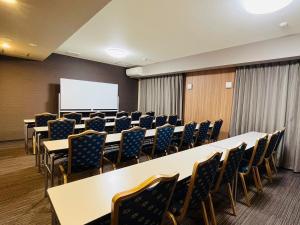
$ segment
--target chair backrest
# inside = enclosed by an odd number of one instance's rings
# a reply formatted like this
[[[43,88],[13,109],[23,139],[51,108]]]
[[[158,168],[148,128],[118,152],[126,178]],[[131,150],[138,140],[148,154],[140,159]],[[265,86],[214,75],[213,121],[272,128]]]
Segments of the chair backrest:
[[[57,119],[59,120],[54,120],[48,121],[48,136],[50,140],[54,140],[67,139],[69,135],[73,134],[76,121],[72,119]]]
[[[145,114],[153,117],[155,116],[155,112],[154,111],[145,112],[147,113]]]
[[[129,129],[131,125],[131,119],[128,117],[124,116],[120,118],[116,118],[115,122],[115,126],[114,131],[116,133],[120,133],[121,131]]]
[[[80,124],[81,123],[82,115],[81,113],[71,112],[72,113],[67,113],[62,116],[65,118],[70,119],[74,119],[76,122],[76,124]]]
[[[257,140],[253,150],[252,155],[249,162],[249,169],[252,166],[256,166],[260,165],[264,157],[266,151],[266,147],[268,139],[268,136],[266,135]]]
[[[277,142],[275,147],[274,150],[276,152],[280,144],[283,137],[284,137],[285,129],[284,127],[281,131],[280,129],[280,134],[279,134]]]
[[[200,202],[206,200],[214,182],[220,162],[221,157],[222,153],[216,153],[207,160],[203,162],[195,162],[191,179],[185,199],[180,217],[184,218],[189,208],[194,208],[198,209]]]
[[[55,120],[57,119],[57,115],[56,114],[52,114],[47,112],[39,114],[37,114],[35,116],[35,126],[38,127],[46,126],[48,125],[48,121],[51,120]]]
[[[201,122],[199,128],[198,132],[197,137],[196,143],[200,145],[204,143],[207,138],[207,136],[210,125],[211,122],[208,120]]]
[[[156,128],[156,133],[154,138],[154,142],[152,152],[152,156],[161,154],[166,153],[170,145],[172,138],[174,132],[175,126],[169,124],[165,124],[165,125]]]
[[[142,114],[141,112],[137,111],[133,112],[131,114],[131,120],[134,121],[138,121]]]
[[[128,117],[129,115],[129,113],[124,111],[119,111],[121,112],[117,112],[116,115],[117,118],[120,118],[124,116]]]
[[[96,117],[105,118],[105,113],[100,112],[96,112],[94,113],[90,113],[89,117],[92,118]]]
[[[152,128],[153,120],[154,119],[153,116],[145,115],[143,116],[141,116],[139,120],[139,126],[143,128],[150,129]]]
[[[176,185],[179,175],[180,174],[178,174],[171,176],[160,175],[151,177],[136,187],[128,191],[116,194],[113,198],[112,207],[112,212],[111,216],[112,220],[111,225],[121,225],[125,224],[132,225],[161,225],[165,217]]]
[[[146,131],[146,129],[137,126],[132,128],[131,129],[122,131],[122,134],[120,144],[120,150],[118,156],[117,162],[120,163],[120,162],[124,162],[139,158],[140,153],[143,143]]]
[[[165,125],[167,120],[167,116],[163,115],[160,115],[156,117],[155,120],[155,126],[158,127]]]
[[[175,126],[177,125],[178,116],[176,115],[169,115],[168,119],[168,123]]]
[[[85,170],[98,169],[102,166],[103,152],[104,147],[107,134],[106,132],[99,132],[91,130],[87,130],[79,134],[71,135],[68,138],[69,145],[68,158],[68,174],[85,171]]]
[[[106,120],[103,118],[97,117],[93,117],[93,118],[86,120],[85,121],[85,129],[88,130],[94,130],[100,132],[105,130],[105,128]]]
[[[266,152],[264,158],[269,158],[272,154],[275,149],[280,133],[280,131],[276,131],[275,133],[271,134],[268,136],[268,140],[266,148]]]
[[[218,176],[216,180],[215,190],[218,190],[221,184],[224,183],[231,183],[238,169],[244,153],[247,145],[246,143],[242,143],[242,144],[232,149],[226,151],[225,159],[224,160]]]
[[[210,137],[210,140],[217,141],[219,136],[220,132],[223,122],[223,121],[224,120],[220,119],[214,122],[214,123]]]
[[[194,139],[193,140],[195,130],[197,125],[195,122],[191,122],[187,124],[185,124],[181,140],[180,147],[184,146],[182,145],[188,146],[192,144]]]

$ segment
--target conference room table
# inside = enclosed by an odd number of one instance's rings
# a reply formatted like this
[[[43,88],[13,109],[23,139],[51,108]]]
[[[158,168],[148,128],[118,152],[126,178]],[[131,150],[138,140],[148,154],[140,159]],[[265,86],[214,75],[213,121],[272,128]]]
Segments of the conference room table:
[[[40,127],[38,130],[35,126],[35,119],[24,119],[24,131],[25,149],[27,154],[28,152],[28,130],[29,128],[33,128],[34,130],[34,132],[44,132],[48,130],[48,128],[44,127]],[[114,116],[106,116],[105,119],[109,121],[114,120],[118,117]],[[106,127],[114,127],[115,123],[116,122],[107,122],[106,125]],[[75,127],[75,129],[84,129],[84,124],[77,124]],[[132,125],[138,125],[139,123],[139,121],[137,119],[136,121],[132,121]],[[82,117],[82,121],[84,121],[90,119],[90,117]],[[33,144],[33,153],[36,154],[35,144]],[[181,121],[181,119],[178,119],[178,121]],[[155,123],[155,120],[153,120],[153,123]],[[131,118],[131,116],[128,117]],[[38,141],[37,139],[36,141]]]
[[[74,225],[85,224],[111,213],[111,204],[113,196],[117,193],[132,189],[153,175],[162,174],[170,175],[171,174],[179,173],[179,181],[191,176],[194,163],[197,161],[201,162],[206,160],[216,152],[224,153],[227,149],[237,146],[243,142],[247,143],[247,150],[252,149],[257,139],[264,136],[266,133],[250,132],[241,135],[193,148],[183,151],[123,168],[62,185],[50,188],[47,191],[52,207],[53,218],[57,218],[61,225],[73,224]],[[225,155],[223,153],[222,159],[223,161]]]
[[[35,126],[35,119],[33,118],[31,119],[25,119],[23,120],[24,124],[24,134],[25,148],[27,154],[28,152],[28,129],[30,128],[34,128]],[[108,120],[113,120],[117,117],[115,116],[106,116],[105,119]],[[90,119],[90,117],[82,117],[82,121],[84,121]]]
[[[44,141],[44,146],[45,152],[44,156],[45,178],[45,194],[48,187],[48,174],[50,174],[51,184],[51,186],[53,186],[54,180],[54,157],[53,153],[67,153],[69,146],[69,144],[68,139],[63,139],[61,140],[56,140]],[[121,141],[122,134],[120,133],[115,133],[111,134],[108,134],[105,143],[106,146],[118,143]],[[150,138],[155,136],[156,130],[157,129],[148,129],[145,134],[145,138]],[[184,126],[178,126],[174,128],[174,133],[178,133],[183,132],[184,128]],[[198,129],[199,128],[199,124],[198,123],[196,129]],[[48,165],[49,158],[51,160],[50,161]]]

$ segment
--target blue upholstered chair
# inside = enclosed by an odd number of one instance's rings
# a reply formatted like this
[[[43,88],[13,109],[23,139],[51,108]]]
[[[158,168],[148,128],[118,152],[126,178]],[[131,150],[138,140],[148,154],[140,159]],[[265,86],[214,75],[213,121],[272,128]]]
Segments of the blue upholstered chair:
[[[154,117],[155,116],[155,112],[153,111],[149,111],[145,113],[147,114],[146,115]]]
[[[62,116],[67,119],[72,119],[76,121],[76,124],[80,124],[81,123],[82,115],[81,113],[71,112],[72,113],[67,113]]]
[[[181,150],[187,149],[193,147],[194,135],[194,134],[196,127],[197,124],[195,122],[191,122],[187,124],[185,124],[184,129],[182,133],[181,138],[173,140],[172,143],[174,146],[177,152]]]
[[[202,162],[195,162],[191,178],[178,182],[171,203],[169,210],[175,215],[176,219],[179,224],[182,222],[190,210],[197,211],[199,210],[199,207],[201,207],[204,220],[205,224],[209,225],[206,209],[205,202],[208,200],[212,217],[212,221],[214,225],[216,224],[213,204],[210,193],[213,187],[215,180],[221,157],[221,153],[216,153],[206,161]]]
[[[157,116],[155,119],[155,127],[159,127],[165,125],[167,121],[167,116],[163,115],[159,115],[161,116]]]
[[[100,132],[105,130],[105,128],[106,120],[103,118],[97,117],[93,117],[93,118],[86,120],[85,121],[85,129],[88,130],[94,130]]]
[[[63,177],[64,183],[67,183],[72,174],[79,173],[90,170],[91,171],[96,170],[102,172],[103,160],[103,151],[107,134],[106,132],[99,132],[91,130],[87,130],[79,134],[71,135],[68,137],[69,145],[68,156],[68,160],[59,165],[60,170]]]
[[[46,131],[47,132],[42,132],[38,133],[38,136],[36,136],[35,137],[34,132],[32,138],[33,142],[33,146],[34,144],[36,148],[36,155],[35,153],[36,160],[36,164],[38,167],[38,168],[40,172],[40,168],[41,160],[40,155],[44,155],[43,148],[41,148],[42,142],[43,139],[47,139],[48,137],[48,132]],[[46,112],[45,113],[37,114],[35,116],[35,127],[39,127],[48,126],[48,121],[57,119],[57,115]],[[43,156],[42,159],[44,158]]]
[[[271,156],[272,163],[274,167],[275,172],[277,175],[276,161],[277,163],[277,151],[284,136],[285,130],[285,128],[284,128],[281,130],[280,131],[276,145],[273,152]]]
[[[245,180],[245,176],[249,175],[252,170],[252,172],[253,178],[257,191],[262,191],[262,187],[258,166],[261,165],[264,159],[268,137],[269,136],[265,135],[257,140],[251,155],[250,159],[243,157],[240,164],[239,169],[239,176],[241,180],[244,193],[247,205],[250,206],[250,202],[246,184]]]
[[[126,224],[131,225],[159,225],[163,224],[164,219],[167,218],[172,222],[171,224],[175,225],[176,223],[174,216],[169,212],[167,211],[179,176],[179,174],[171,176],[163,176],[161,175],[153,176],[148,179],[141,184],[131,190],[119,193],[114,196],[112,202],[112,206],[111,225],[122,225]]]
[[[129,162],[134,160],[138,163],[139,163],[139,159],[146,131],[146,130],[147,129],[136,126],[128,130],[123,130],[121,133],[121,139],[119,149],[105,153],[105,159],[106,159],[111,162],[115,170],[121,163]]]
[[[67,139],[69,135],[73,134],[76,121],[73,119],[60,119],[56,120],[48,121],[48,136],[50,140],[54,140]]]
[[[129,113],[124,111],[119,111],[121,112],[116,113],[116,117],[119,118],[126,116],[127,118],[129,115]]]
[[[171,142],[175,127],[171,125],[167,124],[164,125],[156,128],[156,134],[155,132],[154,142],[151,144],[144,145],[142,150],[148,157],[149,158],[153,158],[157,156],[166,155],[168,154],[168,152]]]
[[[100,112],[96,112],[94,113],[90,113],[89,117],[92,118],[96,117],[105,118],[105,113]]]
[[[272,181],[272,171],[271,167],[272,159],[272,155],[274,151],[280,135],[280,131],[276,131],[275,133],[269,135],[268,138],[268,142],[266,148],[266,152],[264,158],[264,162],[267,174],[267,177],[271,183]],[[274,170],[276,170],[276,165],[274,164],[273,163],[273,168],[275,168]]]
[[[224,120],[220,119],[216,121],[215,121],[211,132],[209,136],[209,141],[212,142],[217,141],[219,136],[220,132],[223,122],[223,121]]]
[[[176,115],[169,115],[168,119],[168,123],[175,126],[177,125],[178,116]]]
[[[226,152],[225,158],[221,166],[218,170],[217,176],[216,177],[216,181],[213,189],[215,193],[216,192],[219,192],[222,185],[226,185],[227,187],[227,191],[229,199],[231,203],[231,206],[233,211],[233,215],[236,215],[234,198],[233,195],[233,189],[231,185],[233,182],[236,175],[238,171],[239,165],[242,159],[245,150],[247,145],[246,143],[242,143],[241,145],[235,148],[231,149],[227,151]]]
[[[45,112],[47,113],[36,114],[35,117],[35,126],[37,127],[41,127],[46,126],[48,125],[48,121],[50,120],[54,120],[58,117],[56,116],[58,115],[49,113]]]
[[[143,116],[141,116],[139,120],[139,126],[143,128],[150,129],[152,128],[152,126],[154,118],[153,116],[145,115]]]
[[[120,118],[116,118],[115,123],[114,132],[116,133],[120,133],[121,131],[129,129],[131,126],[131,119],[128,117],[124,116]]]
[[[131,120],[134,121],[138,121],[142,114],[141,112],[137,111],[133,112],[131,114]]]
[[[197,146],[199,146],[205,143],[210,125],[211,122],[208,120],[201,122],[198,130],[195,142],[196,147]]]

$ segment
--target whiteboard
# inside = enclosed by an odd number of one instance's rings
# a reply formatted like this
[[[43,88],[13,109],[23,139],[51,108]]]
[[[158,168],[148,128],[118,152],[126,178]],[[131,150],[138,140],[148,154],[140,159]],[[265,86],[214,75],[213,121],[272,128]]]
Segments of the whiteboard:
[[[61,78],[60,81],[60,98],[61,110],[118,110],[118,84],[95,82],[78,80]]]

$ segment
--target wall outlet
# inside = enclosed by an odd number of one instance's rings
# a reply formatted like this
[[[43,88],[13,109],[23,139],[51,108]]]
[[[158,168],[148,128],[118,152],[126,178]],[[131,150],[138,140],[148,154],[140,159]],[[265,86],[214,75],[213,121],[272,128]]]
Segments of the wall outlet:
[[[187,84],[187,89],[190,90],[192,90],[192,84],[190,83]]]

